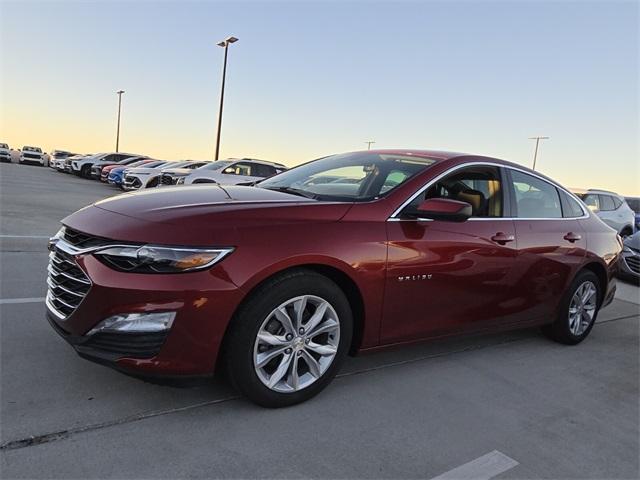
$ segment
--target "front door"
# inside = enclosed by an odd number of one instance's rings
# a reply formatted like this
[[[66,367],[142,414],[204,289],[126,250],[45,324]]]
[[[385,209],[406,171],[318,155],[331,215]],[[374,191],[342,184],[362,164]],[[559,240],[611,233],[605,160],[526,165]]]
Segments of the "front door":
[[[437,182],[420,195],[395,218],[387,221],[388,246],[388,260],[381,341],[386,344],[465,331],[481,330],[496,324],[511,321],[522,306],[513,302],[514,276],[518,275],[516,268],[517,246],[513,219],[507,218],[510,197],[504,194],[502,170],[494,166],[468,166],[457,170]],[[472,204],[473,217],[464,222],[429,221],[412,218],[406,215],[426,198],[451,198]]]

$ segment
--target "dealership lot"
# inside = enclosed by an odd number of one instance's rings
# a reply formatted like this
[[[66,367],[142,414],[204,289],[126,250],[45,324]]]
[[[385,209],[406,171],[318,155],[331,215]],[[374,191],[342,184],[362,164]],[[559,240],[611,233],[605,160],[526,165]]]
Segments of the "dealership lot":
[[[349,360],[337,381],[314,400],[288,409],[264,410],[240,398],[221,380],[189,389],[147,384],[82,360],[51,329],[44,318],[46,238],[57,231],[60,219],[88,203],[120,192],[112,187],[42,168],[0,163],[0,302],[0,357],[2,473],[4,478],[114,478],[189,477],[434,478],[498,450],[492,461],[472,464],[471,469],[494,468],[485,478],[638,478],[639,386],[638,287],[624,284],[615,303],[602,311],[592,335],[580,346],[568,347],[550,342],[534,330],[449,340]]]

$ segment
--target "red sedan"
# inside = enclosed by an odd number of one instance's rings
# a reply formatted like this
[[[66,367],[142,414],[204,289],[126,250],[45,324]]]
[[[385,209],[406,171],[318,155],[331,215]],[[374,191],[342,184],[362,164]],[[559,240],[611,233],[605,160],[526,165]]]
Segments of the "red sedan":
[[[261,405],[276,407],[302,402],[321,391],[335,376],[346,355],[462,333],[475,333],[539,325],[549,337],[566,344],[578,344],[591,332],[599,309],[611,301],[615,290],[614,275],[621,245],[616,233],[600,221],[578,198],[549,178],[515,164],[492,158],[446,152],[397,150],[348,153],[315,160],[261,182],[256,186],[195,186],[124,195],[100,201],[63,219],[63,228],[50,242],[47,306],[49,322],[82,356],[137,376],[209,376],[222,365],[239,391]]]

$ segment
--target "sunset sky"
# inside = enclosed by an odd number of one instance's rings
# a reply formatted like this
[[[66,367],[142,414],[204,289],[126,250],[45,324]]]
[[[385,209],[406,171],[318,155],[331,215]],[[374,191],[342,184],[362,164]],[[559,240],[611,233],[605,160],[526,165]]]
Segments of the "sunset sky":
[[[223,50],[215,44],[230,34],[241,39],[230,47],[221,157],[254,157],[294,165],[326,154],[364,149],[366,140],[375,140],[378,148],[429,148],[485,154],[531,166],[534,134],[552,137],[541,144],[538,169],[569,187],[596,187],[640,195],[638,61],[638,1],[566,2],[252,2],[10,2],[0,0],[0,141],[19,149],[24,144],[82,152],[114,150],[118,89],[124,89],[120,150],[169,159],[213,159]]]

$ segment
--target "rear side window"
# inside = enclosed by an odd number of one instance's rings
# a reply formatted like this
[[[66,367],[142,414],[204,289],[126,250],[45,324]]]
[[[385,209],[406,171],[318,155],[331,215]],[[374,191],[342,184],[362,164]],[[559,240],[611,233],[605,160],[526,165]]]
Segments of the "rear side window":
[[[560,190],[561,203],[564,218],[574,218],[581,217],[585,214],[580,204],[573,197],[566,193]]]
[[[271,176],[276,173],[275,168],[268,165],[260,164],[253,164],[251,171],[251,176],[260,177],[266,178]]]
[[[543,180],[516,170],[511,170],[511,179],[515,195],[516,211],[517,218],[563,218],[559,194],[555,186]]]
[[[614,204],[615,209],[619,209],[622,204],[622,201],[617,197],[612,197]]]
[[[615,210],[615,207],[614,202],[612,197],[608,195],[599,195],[600,205],[600,210],[603,211],[611,211]]]

